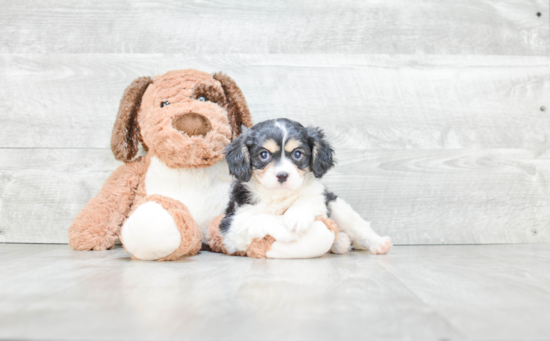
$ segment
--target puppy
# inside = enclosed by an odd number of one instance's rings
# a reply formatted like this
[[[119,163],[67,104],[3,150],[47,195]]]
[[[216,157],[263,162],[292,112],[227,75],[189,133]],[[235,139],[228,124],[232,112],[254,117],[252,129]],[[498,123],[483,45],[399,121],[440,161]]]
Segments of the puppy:
[[[226,157],[230,172],[235,178],[231,192],[231,197],[223,219],[220,224],[220,231],[227,253],[246,250],[253,238],[262,238],[268,234],[277,240],[272,246],[278,254],[267,258],[299,258],[319,256],[325,253],[331,248],[334,253],[345,253],[352,247],[359,249],[367,249],[376,254],[386,254],[392,246],[390,237],[379,237],[362,218],[343,200],[327,190],[319,180],[326,172],[334,166],[333,151],[320,128],[306,127],[297,122],[285,119],[263,121],[248,130],[226,147]],[[340,231],[337,242],[333,245],[334,236],[321,221],[315,221],[316,216],[329,217],[336,222]],[[312,241],[329,240],[328,248],[314,247],[317,242],[302,242],[304,238]],[[308,245],[314,248],[310,252],[303,250],[303,245]]]

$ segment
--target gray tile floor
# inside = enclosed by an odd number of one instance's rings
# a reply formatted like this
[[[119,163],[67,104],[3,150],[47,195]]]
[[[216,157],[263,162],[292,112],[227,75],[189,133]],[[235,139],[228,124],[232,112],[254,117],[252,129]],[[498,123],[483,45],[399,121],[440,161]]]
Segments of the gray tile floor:
[[[0,249],[0,339],[77,340],[338,340],[346,339],[423,340],[550,340],[550,245],[398,246],[387,256],[375,256],[365,252],[354,252],[342,256],[327,255],[319,259],[301,260],[262,260],[232,257],[204,252],[197,256],[174,262],[154,262],[132,261],[122,248],[104,252],[75,252],[65,245],[1,244]]]

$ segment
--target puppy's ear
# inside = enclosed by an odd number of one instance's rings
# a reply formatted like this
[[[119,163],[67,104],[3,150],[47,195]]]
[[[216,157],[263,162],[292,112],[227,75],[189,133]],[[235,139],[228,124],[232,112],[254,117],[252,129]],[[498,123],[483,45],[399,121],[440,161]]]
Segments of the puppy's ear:
[[[308,142],[312,150],[311,169],[313,173],[316,178],[320,178],[329,170],[334,167],[335,163],[333,157],[334,151],[330,145],[325,139],[324,133],[321,129],[313,127],[307,127]]]
[[[112,133],[111,144],[111,148],[116,159],[125,162],[129,162],[137,154],[139,144],[141,137],[137,117],[140,107],[142,98],[147,88],[152,82],[151,77],[140,77],[132,82],[125,90],[120,103],[119,109]]]
[[[247,182],[251,179],[252,173],[252,169],[249,151],[246,142],[247,134],[241,134],[237,139],[233,141],[226,147],[225,152],[226,160],[228,164],[230,173],[231,174],[241,181]]]
[[[213,74],[214,79],[218,80],[221,84],[227,100],[227,104],[226,108],[228,112],[228,116],[232,131],[232,140],[234,140],[242,133],[241,126],[242,125],[249,128],[253,125],[250,113],[246,101],[242,92],[235,82],[228,76],[220,72]]]

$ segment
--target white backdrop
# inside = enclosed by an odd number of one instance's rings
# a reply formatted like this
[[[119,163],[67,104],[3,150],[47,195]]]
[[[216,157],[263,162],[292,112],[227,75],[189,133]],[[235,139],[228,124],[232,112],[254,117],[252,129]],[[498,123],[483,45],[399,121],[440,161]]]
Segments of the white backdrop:
[[[281,116],[323,127],[336,149],[339,165],[325,177],[326,184],[360,211],[380,233],[392,236],[396,244],[446,244],[550,242],[550,37],[548,1],[507,0],[408,1],[404,0],[226,1],[13,1],[2,1],[0,15],[0,228],[0,242],[67,243],[67,230],[76,214],[96,192],[117,165],[109,149],[111,130],[123,90],[135,77],[159,74],[172,69],[194,68],[208,72],[223,71],[236,80],[247,98],[255,122]]]

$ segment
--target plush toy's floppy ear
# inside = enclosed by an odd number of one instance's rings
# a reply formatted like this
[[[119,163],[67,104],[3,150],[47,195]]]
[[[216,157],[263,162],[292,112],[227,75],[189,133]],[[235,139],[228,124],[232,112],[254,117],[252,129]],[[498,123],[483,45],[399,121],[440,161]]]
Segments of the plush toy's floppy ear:
[[[326,172],[332,168],[335,164],[333,157],[334,151],[330,145],[325,139],[323,131],[321,129],[312,127],[307,127],[308,141],[310,146],[312,150],[311,169],[314,174],[315,178],[321,178]]]
[[[241,133],[241,124],[249,128],[253,125],[250,113],[246,101],[242,92],[235,82],[228,76],[220,72],[213,74],[213,78],[220,82],[224,91],[227,101],[227,107],[228,115],[232,131],[232,140],[235,140]]]
[[[236,177],[238,180],[248,182],[252,175],[252,169],[249,151],[246,142],[247,134],[243,133],[235,140],[228,145],[225,150],[227,163],[228,163],[230,174]]]
[[[129,162],[137,154],[139,143],[141,139],[139,127],[137,120],[137,116],[141,103],[142,98],[147,88],[152,82],[151,77],[140,77],[132,82],[125,90],[120,103],[119,109],[112,133],[111,144],[111,148],[116,159],[125,162]]]

